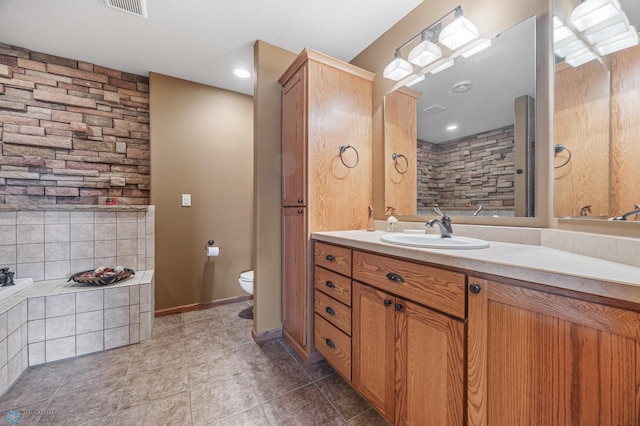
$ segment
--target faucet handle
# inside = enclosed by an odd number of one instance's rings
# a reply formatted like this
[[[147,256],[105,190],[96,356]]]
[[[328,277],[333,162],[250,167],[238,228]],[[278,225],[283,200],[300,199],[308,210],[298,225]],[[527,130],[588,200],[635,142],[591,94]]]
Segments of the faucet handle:
[[[441,210],[437,204],[434,207],[434,211],[438,214],[443,217],[444,217],[448,216]]]

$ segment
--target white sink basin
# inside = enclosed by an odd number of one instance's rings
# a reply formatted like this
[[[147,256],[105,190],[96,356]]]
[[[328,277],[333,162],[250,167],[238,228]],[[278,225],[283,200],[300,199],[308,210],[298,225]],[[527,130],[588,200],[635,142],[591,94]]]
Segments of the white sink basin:
[[[439,235],[435,234],[416,234],[394,233],[387,233],[381,236],[381,241],[392,244],[424,248],[457,249],[480,249],[489,247],[489,243],[483,240],[471,238],[455,236],[448,238],[443,238]]]

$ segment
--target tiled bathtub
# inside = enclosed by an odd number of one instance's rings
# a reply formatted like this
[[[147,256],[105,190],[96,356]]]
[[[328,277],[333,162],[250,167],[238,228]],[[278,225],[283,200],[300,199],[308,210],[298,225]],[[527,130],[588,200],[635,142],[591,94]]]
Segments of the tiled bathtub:
[[[153,325],[154,311],[154,271],[137,271],[135,276],[120,283],[104,287],[86,287],[60,280],[36,282],[28,288],[0,302],[0,394],[4,393],[19,377],[27,367],[136,343],[149,339]]]

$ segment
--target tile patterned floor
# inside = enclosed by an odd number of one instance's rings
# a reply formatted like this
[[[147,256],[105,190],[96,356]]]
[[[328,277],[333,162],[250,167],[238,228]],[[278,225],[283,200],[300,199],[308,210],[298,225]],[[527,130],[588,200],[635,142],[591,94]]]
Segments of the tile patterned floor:
[[[251,321],[239,318],[238,313],[249,305],[247,301],[204,310],[156,318],[152,339],[143,343],[46,365],[30,368],[0,400],[0,423],[16,409],[22,418],[18,425],[161,425],[302,425],[324,425],[375,426],[388,424],[324,362],[303,366],[281,338],[258,346],[251,338]]]

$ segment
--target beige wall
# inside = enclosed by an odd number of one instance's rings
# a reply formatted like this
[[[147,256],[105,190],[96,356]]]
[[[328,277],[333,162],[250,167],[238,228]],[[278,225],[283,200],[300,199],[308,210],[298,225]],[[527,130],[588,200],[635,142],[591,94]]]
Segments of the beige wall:
[[[151,202],[156,208],[156,310],[244,295],[237,281],[239,273],[252,268],[253,206],[253,107],[252,97],[158,74],[150,73],[151,154]],[[206,258],[204,247],[208,239],[213,239],[222,251],[218,258]],[[192,195],[192,207],[181,207],[181,196],[184,192]]]
[[[277,81],[297,56],[296,54],[258,40],[254,47],[254,72],[256,76],[254,90],[254,125],[255,185],[254,202],[256,239],[255,252],[255,291],[254,330],[258,335],[281,328],[281,164],[280,160],[281,150],[281,86]]]

